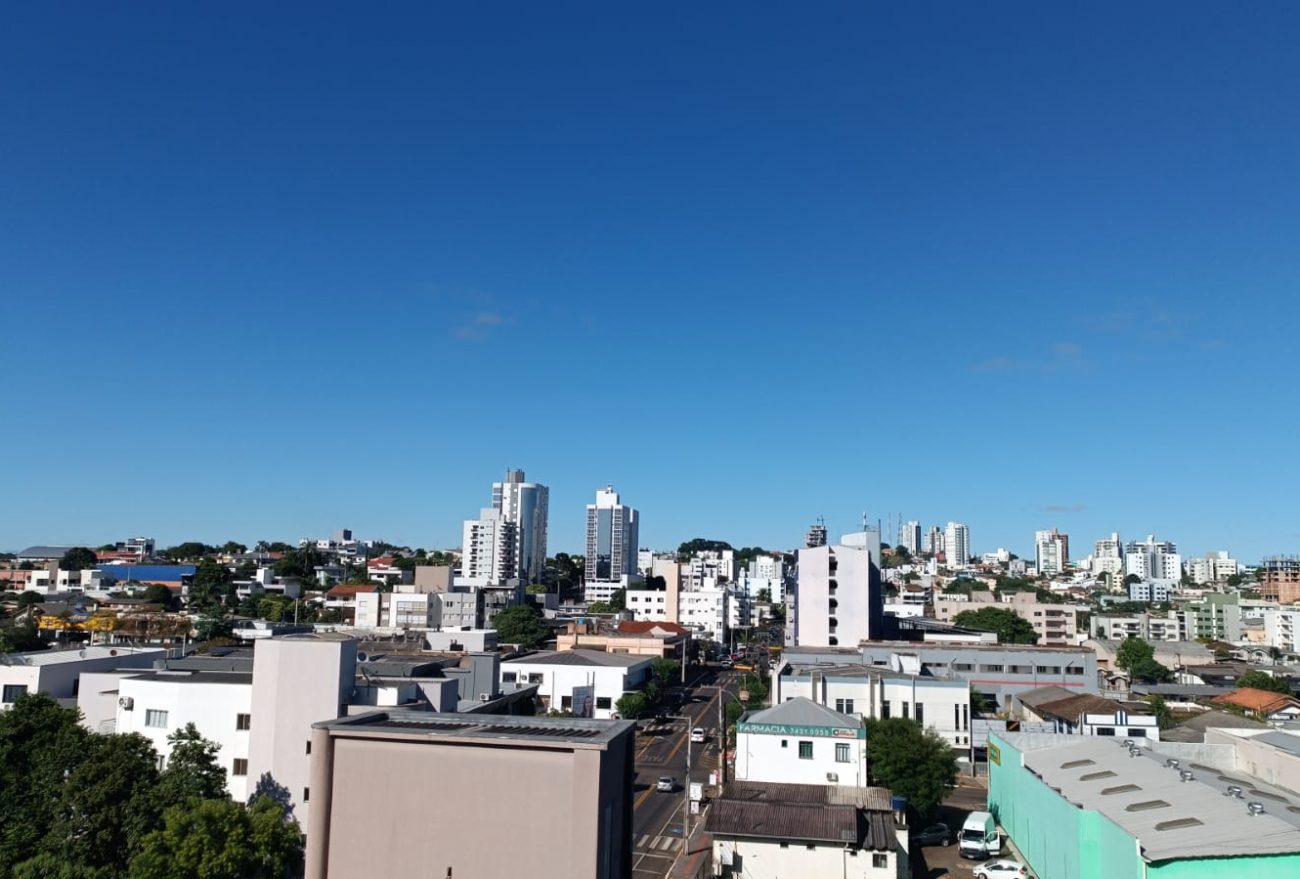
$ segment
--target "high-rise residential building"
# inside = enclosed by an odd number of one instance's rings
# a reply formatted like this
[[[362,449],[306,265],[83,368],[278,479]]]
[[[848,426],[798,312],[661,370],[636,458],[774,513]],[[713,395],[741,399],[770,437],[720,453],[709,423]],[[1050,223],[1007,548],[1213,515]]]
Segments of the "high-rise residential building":
[[[517,577],[527,583],[539,583],[545,570],[547,546],[549,490],[547,486],[525,481],[525,471],[512,469],[507,471],[504,482],[493,483],[492,507],[501,512],[504,520],[514,525],[516,543],[514,553],[517,566]]]
[[[1207,584],[1225,581],[1229,577],[1237,574],[1241,571],[1238,562],[1225,551],[1207,553],[1204,557],[1188,559],[1185,563],[1185,571],[1192,582],[1198,584]]]
[[[819,518],[817,522],[811,525],[805,536],[805,546],[809,548],[824,546],[827,544],[827,530],[823,520]]]
[[[951,567],[963,567],[967,565],[971,554],[969,530],[966,524],[949,521],[945,529],[944,536],[944,551],[947,564]]]
[[[519,577],[516,553],[518,544],[515,523],[508,521],[500,509],[484,508],[479,519],[464,521],[462,549],[461,580],[478,585],[495,585]]]
[[[906,549],[910,555],[916,556],[922,552],[922,531],[920,523],[916,521],[909,521],[900,527],[898,538],[898,545]]]
[[[1035,532],[1035,554],[1037,571],[1039,575],[1054,575],[1063,572],[1068,565],[1069,558],[1068,541],[1068,535],[1060,533],[1056,528],[1048,530],[1042,530]]]
[[[615,590],[626,587],[632,577],[636,576],[639,544],[639,518],[637,510],[621,503],[619,495],[611,485],[597,490],[595,504],[587,504],[586,553],[584,596],[585,601],[607,601]]]
[[[1281,604],[1290,604],[1300,601],[1300,556],[1273,556],[1264,558],[1262,562],[1263,574],[1259,581],[1258,591],[1261,598],[1279,602]]]
[[[1091,563],[1091,571],[1095,575],[1109,574],[1116,577],[1124,571],[1124,563],[1123,544],[1118,533],[1112,532],[1109,536],[1096,541]]]
[[[933,556],[936,556],[944,552],[944,531],[937,526],[933,526],[926,535],[925,551]]]
[[[1125,570],[1127,575],[1136,575],[1144,581],[1158,582],[1168,587],[1178,583],[1182,573],[1182,562],[1174,543],[1166,541],[1156,541],[1153,535],[1148,535],[1145,541],[1131,541],[1127,544],[1125,554]]]
[[[880,556],[879,533],[868,530],[865,542],[856,540],[854,546],[839,545],[807,548],[799,551],[795,607],[794,642],[802,646],[834,647],[839,646],[854,647],[862,640],[884,637],[883,589],[877,560]]]

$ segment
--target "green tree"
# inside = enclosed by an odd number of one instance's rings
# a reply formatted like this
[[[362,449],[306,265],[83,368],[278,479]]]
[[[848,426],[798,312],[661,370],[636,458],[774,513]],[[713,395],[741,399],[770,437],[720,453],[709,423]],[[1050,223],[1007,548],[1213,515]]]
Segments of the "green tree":
[[[924,820],[929,818],[955,785],[957,774],[957,765],[954,753],[944,738],[931,728],[925,728],[908,718],[866,720],[867,752],[871,775],[876,783],[889,788],[894,794],[906,797],[909,804]]]
[[[1123,670],[1131,670],[1134,665],[1143,660],[1154,660],[1154,648],[1146,640],[1133,636],[1128,636],[1120,645],[1116,653],[1116,665]]]
[[[611,594],[609,603],[614,613],[620,612],[624,610],[626,605],[626,588],[615,589]]]
[[[507,609],[497,614],[493,621],[493,627],[497,630],[500,641],[510,644],[517,644],[526,648],[535,648],[550,637],[550,631],[543,622],[541,616],[531,605],[518,605]]]
[[[158,554],[176,562],[197,560],[205,556],[216,552],[216,548],[198,541],[188,541],[173,547],[161,550]]]
[[[98,562],[98,558],[94,552],[86,547],[72,547],[65,552],[58,564],[59,570],[70,571],[78,571],[93,568]]]
[[[173,806],[164,812],[162,828],[148,835],[130,864],[129,879],[280,879],[302,859],[297,824],[284,822],[275,803],[267,798],[259,798],[248,808],[228,800],[204,800],[187,807]]]
[[[1273,676],[1256,669],[1246,672],[1237,682],[1237,687],[1270,691],[1294,697],[1294,691],[1288,679],[1282,676]]]
[[[996,708],[982,693],[971,687],[969,696],[970,702],[970,710],[973,715],[982,715],[995,712]]]
[[[645,716],[651,712],[653,706],[642,693],[636,692],[625,694],[615,702],[615,708],[620,718],[634,720]]]
[[[680,679],[681,667],[681,663],[676,660],[664,658],[659,658],[654,660],[651,664],[652,671],[656,679],[665,684],[670,684],[675,680]]]
[[[147,586],[142,596],[145,601],[162,605],[165,610],[171,606],[173,595],[169,587],[155,583]]]
[[[39,650],[47,646],[45,641],[41,639],[38,628],[31,618],[21,621],[17,621],[11,626],[0,630],[0,653],[6,653]]]
[[[168,740],[172,748],[166,767],[161,776],[158,791],[162,803],[167,806],[184,804],[194,799],[221,799],[227,796],[225,771],[217,761],[218,745],[202,737],[194,723],[190,723],[168,735]]]
[[[1011,610],[993,606],[986,606],[976,610],[962,611],[954,617],[955,625],[980,631],[997,633],[999,643],[1008,644],[1036,644],[1038,636],[1029,622]]]
[[[1151,709],[1153,715],[1156,717],[1159,729],[1164,730],[1171,728],[1175,723],[1173,713],[1162,696],[1156,694],[1148,697],[1146,701]]]
[[[282,577],[291,577],[306,581],[314,580],[316,567],[325,564],[325,559],[322,554],[313,547],[309,546],[299,549],[293,549],[285,552],[282,558],[275,562],[274,569],[276,575]]]
[[[42,853],[33,858],[16,865],[13,870],[13,879],[117,879],[118,874],[108,867],[92,867],[70,862],[62,855],[51,853]]]
[[[220,549],[223,554],[232,555],[242,554],[247,552],[247,546],[232,540],[226,542]]]

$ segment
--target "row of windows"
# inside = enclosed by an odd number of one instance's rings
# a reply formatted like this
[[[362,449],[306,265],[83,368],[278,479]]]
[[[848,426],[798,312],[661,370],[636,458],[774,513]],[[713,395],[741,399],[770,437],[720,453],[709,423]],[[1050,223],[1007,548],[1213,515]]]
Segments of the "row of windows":
[[[528,673],[526,682],[530,684],[540,684],[544,682],[544,673]],[[503,683],[517,683],[519,675],[515,672],[503,672],[501,676]]]
[[[1058,675],[1062,674],[1062,668],[1058,666],[1037,666],[1017,665],[1005,666],[1001,664],[980,664],[978,670],[982,673],[993,673]],[[975,670],[975,666],[970,663],[952,663],[952,669],[957,672],[971,672]],[[1064,669],[1064,674],[1072,676],[1082,676],[1086,673],[1083,667],[1070,666]]]
[[[888,853],[872,852],[872,864],[873,868],[884,868],[888,867]],[[854,857],[858,856],[859,852],[855,849],[848,849],[848,855]],[[805,845],[806,850],[815,851],[817,846],[813,844]],[[785,849],[789,848],[789,842],[780,842],[780,848]]]
[[[847,743],[835,743],[835,762],[840,763],[850,763],[852,759],[851,754],[851,746]],[[810,760],[814,758],[813,750],[814,742],[801,739],[798,743],[798,759]],[[788,748],[788,739],[782,739],[781,748]]]

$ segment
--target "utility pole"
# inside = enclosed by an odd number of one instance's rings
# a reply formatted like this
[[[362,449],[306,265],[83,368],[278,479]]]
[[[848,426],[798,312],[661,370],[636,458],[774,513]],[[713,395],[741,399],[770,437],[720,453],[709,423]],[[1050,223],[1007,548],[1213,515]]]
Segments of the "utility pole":
[[[690,833],[690,811],[691,757],[691,739],[693,730],[691,726],[692,721],[688,712],[686,718],[688,724],[687,729],[686,770],[684,782],[684,802],[682,852],[686,852]]]
[[[719,739],[719,789],[725,781],[725,754],[729,743],[728,732],[725,725],[724,710],[724,697],[726,693],[725,687],[720,684],[718,695],[718,717]]]

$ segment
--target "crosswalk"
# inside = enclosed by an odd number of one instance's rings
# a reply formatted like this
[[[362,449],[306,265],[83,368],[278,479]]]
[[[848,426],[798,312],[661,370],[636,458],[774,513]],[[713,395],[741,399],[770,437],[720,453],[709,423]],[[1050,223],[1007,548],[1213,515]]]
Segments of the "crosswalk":
[[[675,836],[671,836],[643,834],[637,842],[636,849],[642,851],[665,853],[671,853],[677,851],[681,846],[681,839]]]

